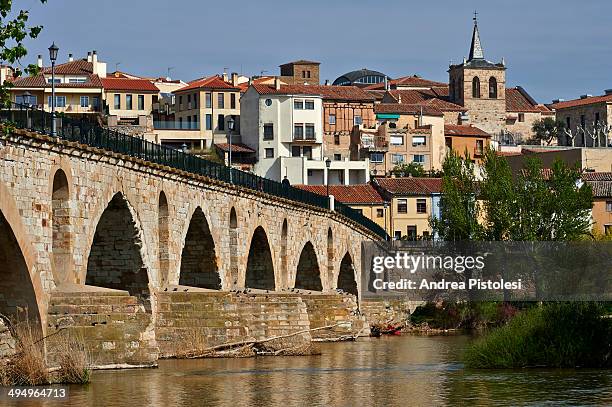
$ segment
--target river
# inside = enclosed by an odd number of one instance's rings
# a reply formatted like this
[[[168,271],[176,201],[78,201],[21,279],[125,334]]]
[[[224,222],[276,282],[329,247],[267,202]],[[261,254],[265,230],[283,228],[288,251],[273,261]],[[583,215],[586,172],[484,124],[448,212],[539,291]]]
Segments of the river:
[[[111,407],[118,406],[283,406],[459,406],[466,405],[501,406],[532,405],[571,406],[584,405],[595,406],[612,405],[612,370],[568,370],[554,369],[504,371],[466,370],[460,362],[460,354],[470,339],[466,336],[403,336],[401,337],[365,338],[354,342],[321,344],[321,355],[304,357],[266,357],[238,359],[164,360],[159,362],[159,368],[115,371],[97,371],[93,373],[91,383],[85,386],[71,386],[69,402],[62,405]],[[42,405],[57,406],[57,402],[49,402]]]

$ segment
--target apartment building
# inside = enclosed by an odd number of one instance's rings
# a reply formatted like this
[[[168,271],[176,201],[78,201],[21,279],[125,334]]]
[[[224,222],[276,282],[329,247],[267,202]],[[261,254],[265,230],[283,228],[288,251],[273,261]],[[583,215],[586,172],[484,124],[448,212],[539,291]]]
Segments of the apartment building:
[[[105,111],[107,115],[107,122],[109,126],[126,125],[136,125],[142,127],[146,127],[148,131],[152,129],[152,109],[153,103],[157,101],[159,90],[151,81],[144,79],[134,79],[111,77],[101,78],[102,85],[105,93]]]
[[[593,231],[598,234],[607,235],[612,235],[612,172],[586,172],[582,174],[582,179],[592,186],[594,200],[593,204],[592,215]]]
[[[445,125],[445,143],[447,150],[455,150],[461,156],[465,158],[469,158],[480,164],[490,143],[491,135],[475,126],[469,125]]]
[[[274,84],[252,84],[241,98],[241,137],[243,143],[256,151],[257,163],[253,169],[259,175],[279,181],[286,177],[292,184],[351,184],[364,183],[369,180],[368,161],[350,161],[347,156],[344,160],[326,160],[323,145],[324,138],[323,105],[324,96],[321,87],[300,85],[281,85],[280,80],[276,79]]]
[[[209,149],[216,143],[226,143],[229,130],[228,124],[230,117],[233,119],[235,128],[231,133],[237,137],[240,133],[240,89],[237,82],[238,74],[233,74],[230,82],[221,76],[213,76],[202,78],[189,82],[186,86],[174,91],[174,121],[156,122],[156,130],[174,130],[162,135],[162,143],[169,144],[175,144],[186,143],[192,152],[196,153],[200,150]]]
[[[404,177],[402,178],[378,178],[373,181],[374,186],[385,200],[390,202],[389,223],[389,233],[395,240],[402,239],[412,240],[433,238],[430,223],[430,218],[440,218],[440,198],[442,190],[442,178],[422,178]]]
[[[444,113],[433,107],[395,103],[381,103],[374,106],[377,122],[376,128],[370,129],[362,128],[354,134],[351,150],[351,155],[353,159],[369,158],[371,175],[384,176],[389,175],[396,165],[404,163],[418,163],[427,171],[440,170],[445,155],[444,138]]]
[[[87,58],[74,60],[71,53],[67,62],[55,65],[55,107],[57,112],[66,114],[67,116],[99,114],[103,114],[104,88],[101,79],[106,76],[106,63],[98,61],[97,51],[88,52]],[[38,75],[17,78],[13,80],[10,90],[12,102],[23,104],[27,101],[31,105],[51,112],[52,82],[52,72],[51,67],[43,67],[43,60],[40,54],[37,61],[40,71]]]

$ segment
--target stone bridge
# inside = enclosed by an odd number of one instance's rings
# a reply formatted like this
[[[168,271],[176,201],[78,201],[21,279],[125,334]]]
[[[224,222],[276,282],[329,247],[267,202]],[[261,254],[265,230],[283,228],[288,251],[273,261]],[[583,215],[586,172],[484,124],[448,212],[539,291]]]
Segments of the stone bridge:
[[[208,345],[243,336],[266,336],[304,327],[290,322],[293,315],[312,324],[318,317],[321,325],[340,319],[337,314],[354,315],[360,288],[360,243],[377,237],[373,232],[333,211],[293,201],[120,154],[15,128],[0,139],[0,313],[39,321],[43,334],[68,326],[85,337],[98,352],[99,364],[138,363],[157,358],[157,351],[166,356],[176,354],[169,346],[194,337],[194,328]],[[126,320],[141,323],[129,342],[120,342],[130,334],[110,329],[112,325],[127,327]],[[306,295],[326,303],[325,310],[336,309],[336,315],[318,314],[311,300],[303,300]],[[278,321],[289,320],[290,324],[270,323],[254,315],[264,308]],[[211,307],[219,312],[205,316]],[[263,301],[255,311],[252,303]],[[337,294],[337,288],[352,295]]]

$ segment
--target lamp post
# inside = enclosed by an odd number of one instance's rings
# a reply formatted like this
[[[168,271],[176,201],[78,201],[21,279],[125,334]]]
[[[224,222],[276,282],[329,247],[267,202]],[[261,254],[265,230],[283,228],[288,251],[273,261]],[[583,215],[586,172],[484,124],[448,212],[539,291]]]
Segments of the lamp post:
[[[29,110],[31,106],[30,101],[31,103],[31,98],[32,94],[30,92],[26,91],[22,96],[23,98],[23,102],[26,108],[26,128],[30,129]]]
[[[228,151],[229,175],[230,183],[233,183],[232,174],[232,132],[234,129],[235,123],[235,119],[231,115],[227,121],[228,132],[229,152]]]
[[[325,163],[327,169],[326,184],[327,194],[329,200],[329,170],[331,166],[331,160],[328,156],[328,158],[326,158]]]
[[[183,143],[181,146],[181,151],[185,154],[189,153],[188,152],[188,147],[186,143]]]
[[[387,230],[387,214],[388,202],[385,201],[383,204],[384,211],[383,216],[384,214],[385,231],[386,235],[387,235],[384,239],[388,241],[389,237],[388,238],[389,234]]]
[[[52,46],[48,47],[51,64],[52,72],[52,96],[51,100],[52,122],[52,136],[56,136],[56,123],[55,110],[56,106],[55,93],[55,62],[56,62],[59,49],[53,41]]]

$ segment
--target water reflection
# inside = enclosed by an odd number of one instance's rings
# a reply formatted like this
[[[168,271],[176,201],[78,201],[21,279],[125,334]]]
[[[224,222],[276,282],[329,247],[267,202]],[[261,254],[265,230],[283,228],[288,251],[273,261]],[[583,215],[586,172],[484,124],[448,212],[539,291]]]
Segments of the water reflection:
[[[72,386],[69,406],[221,406],[370,406],[492,405],[499,406],[532,405],[612,405],[612,372],[591,370],[469,371],[458,362],[460,353],[470,339],[464,336],[427,337],[406,336],[376,339],[365,339],[350,343],[323,344],[321,356],[236,359],[162,360],[158,369],[94,372],[90,386]],[[58,403],[46,403],[50,406]]]

